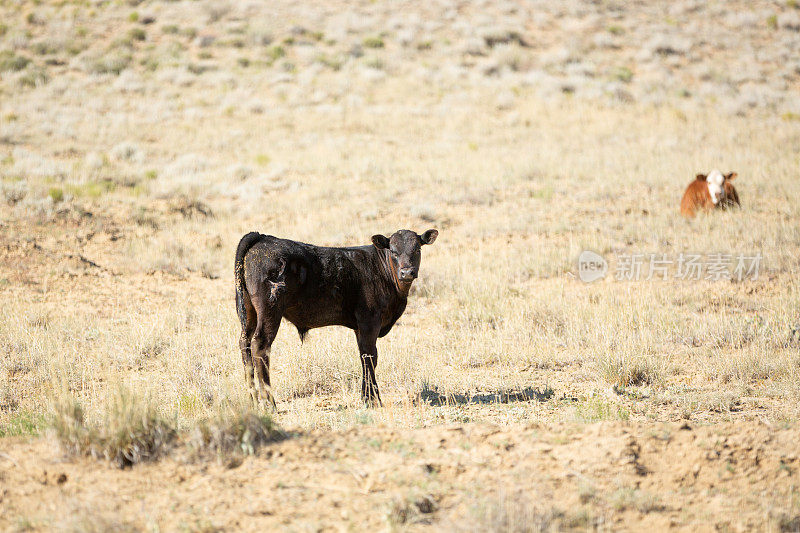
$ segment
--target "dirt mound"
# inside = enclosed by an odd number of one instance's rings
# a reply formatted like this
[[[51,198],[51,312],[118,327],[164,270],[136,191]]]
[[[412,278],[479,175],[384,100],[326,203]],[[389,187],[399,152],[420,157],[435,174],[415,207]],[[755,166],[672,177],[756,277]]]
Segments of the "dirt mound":
[[[460,530],[493,530],[505,528],[578,529],[601,527],[635,530],[642,528],[700,530],[796,529],[800,519],[797,499],[799,430],[751,422],[708,426],[601,423],[587,426],[565,425],[553,428],[468,425],[407,430],[361,427],[342,432],[311,433],[276,443],[241,461],[195,462],[182,458],[180,451],[163,461],[120,470],[107,463],[90,460],[65,461],[50,440],[5,440],[0,460],[3,483],[0,528],[106,527],[139,529],[268,530],[290,526],[297,529],[340,530],[357,523],[359,528],[397,526]]]

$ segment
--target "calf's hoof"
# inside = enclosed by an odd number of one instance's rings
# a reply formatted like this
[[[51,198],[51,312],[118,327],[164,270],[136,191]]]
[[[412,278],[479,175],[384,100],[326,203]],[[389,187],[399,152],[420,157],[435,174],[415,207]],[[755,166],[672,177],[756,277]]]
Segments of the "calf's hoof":
[[[363,402],[367,408],[374,408],[383,407],[382,400],[378,397],[372,396],[374,397],[362,397]]]
[[[259,400],[256,405],[261,408],[264,412],[271,413],[277,413],[277,407],[276,402],[274,398],[270,392],[259,394]]]

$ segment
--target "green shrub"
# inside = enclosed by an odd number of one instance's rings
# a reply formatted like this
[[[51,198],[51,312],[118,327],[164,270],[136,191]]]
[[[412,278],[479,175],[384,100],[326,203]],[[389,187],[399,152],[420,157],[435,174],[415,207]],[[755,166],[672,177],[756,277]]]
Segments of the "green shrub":
[[[383,70],[385,67],[385,63],[381,58],[377,57],[370,57],[365,60],[365,65],[371,68],[378,70]]]
[[[769,28],[774,30],[778,28],[778,22],[777,15],[772,15],[767,18],[766,23]]]
[[[614,69],[613,73],[613,77],[617,80],[621,81],[625,83],[629,83],[633,77],[633,72],[627,66],[621,66]]]
[[[368,37],[364,39],[363,44],[366,48],[373,48],[375,49],[384,47],[384,43],[383,39],[379,36],[371,36],[373,37]]]
[[[267,52],[268,57],[274,61],[283,57],[286,55],[285,49],[281,46],[273,46],[268,49]]]
[[[45,41],[41,41],[32,45],[31,49],[35,54],[40,55],[50,55],[58,53],[59,48],[50,42]]]
[[[127,68],[130,63],[132,58],[130,54],[118,50],[106,56],[96,58],[89,66],[89,71],[93,73],[102,74],[109,73],[118,74]]]
[[[62,189],[58,187],[51,187],[48,192],[48,196],[56,203],[63,201],[64,197],[64,193]]]
[[[4,423],[0,425],[0,438],[13,436],[38,435],[45,425],[45,417],[28,411],[21,411],[13,415]]]
[[[26,88],[34,88],[46,84],[49,80],[49,76],[45,70],[38,67],[34,67],[25,72],[17,81],[20,86]]]
[[[128,37],[133,41],[144,41],[146,38],[146,32],[141,28],[132,28],[128,33]]]
[[[316,59],[317,62],[330,68],[335,71],[340,70],[344,62],[343,58],[340,56],[331,57],[324,54],[320,54]]]
[[[116,183],[109,179],[102,179],[104,180],[90,182],[78,185],[67,185],[66,188],[68,192],[74,196],[81,197],[98,198],[109,192],[113,192],[116,188]]]
[[[27,67],[31,60],[23,56],[19,56],[8,50],[0,51],[0,71],[20,71]]]
[[[140,63],[142,67],[151,72],[157,70],[160,64],[157,58],[151,56],[145,57],[147,58],[142,59]]]

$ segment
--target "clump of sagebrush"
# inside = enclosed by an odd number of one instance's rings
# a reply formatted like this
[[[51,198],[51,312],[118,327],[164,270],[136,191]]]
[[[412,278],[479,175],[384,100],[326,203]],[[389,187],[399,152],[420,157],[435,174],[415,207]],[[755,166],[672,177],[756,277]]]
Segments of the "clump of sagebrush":
[[[284,433],[277,428],[271,416],[267,414],[253,412],[249,410],[236,411],[230,410],[219,410],[217,415],[212,419],[200,422],[193,431],[188,444],[198,456],[216,455],[220,460],[235,454],[253,455],[262,445],[284,438]]]
[[[105,55],[93,58],[89,63],[87,67],[90,73],[99,74],[113,74],[118,75],[129,66],[132,60],[132,54],[123,47],[119,47],[111,50]]]
[[[570,525],[565,520],[564,513],[556,509],[538,509],[534,501],[523,493],[507,494],[502,488],[493,496],[486,499],[476,506],[474,515],[462,524],[456,524],[455,531],[474,531],[478,530],[517,533],[560,531],[564,525]]]
[[[397,498],[391,503],[387,512],[386,518],[390,525],[395,527],[403,524],[424,523],[430,523],[429,516],[438,509],[438,504],[434,496],[427,494],[410,494],[404,497]]]
[[[17,55],[10,51],[6,50],[2,50],[0,53],[0,71],[15,71],[13,72],[21,71],[31,63],[30,59],[24,56]]]
[[[657,360],[654,356],[621,354],[617,353],[606,353],[599,358],[600,373],[612,385],[623,388],[631,386],[657,383],[663,380],[666,362]]]
[[[174,425],[159,415],[154,405],[146,399],[138,398],[121,387],[111,398],[102,419],[97,423],[91,423],[87,420],[82,407],[78,401],[69,395],[65,395],[55,400],[51,424],[59,441],[66,452],[72,455],[88,456],[107,459],[122,468],[141,462],[159,458],[170,449],[177,435]]]

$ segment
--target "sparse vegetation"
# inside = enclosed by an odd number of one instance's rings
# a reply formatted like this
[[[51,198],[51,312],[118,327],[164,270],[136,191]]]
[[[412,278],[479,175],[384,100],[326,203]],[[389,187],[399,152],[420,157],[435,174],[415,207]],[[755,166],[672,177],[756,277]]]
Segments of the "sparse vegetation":
[[[61,202],[64,198],[64,193],[62,188],[58,187],[51,187],[48,192],[48,196],[55,202]]]
[[[398,498],[392,502],[387,514],[387,520],[391,526],[397,527],[403,525],[408,525],[427,521],[426,517],[435,512],[438,506],[433,496],[426,494],[409,494],[402,498]]]
[[[541,509],[525,494],[518,492],[508,492],[509,488],[500,490],[482,502],[475,511],[476,521],[464,522],[460,528],[465,531],[492,531],[514,533],[540,533],[560,530],[560,524],[563,513],[555,509]]]
[[[128,32],[128,36],[131,41],[144,41],[146,38],[146,32],[141,28],[131,28]]]
[[[335,71],[340,70],[345,60],[341,56],[333,57],[323,54],[322,54],[317,57],[317,61],[322,64],[330,68]]]
[[[270,59],[274,61],[283,57],[286,55],[285,49],[281,46],[272,46],[267,50],[267,54]]]
[[[0,71],[20,71],[26,68],[31,62],[27,57],[15,54],[11,51],[3,50],[0,53]]]
[[[55,43],[47,41],[41,41],[33,44],[30,48],[33,53],[37,55],[48,55],[55,54],[59,52],[59,46]]]
[[[44,416],[38,413],[34,413],[26,411],[19,411],[10,417],[0,425],[0,438],[19,436],[32,436],[39,435],[46,426]]]
[[[371,48],[376,49],[384,47],[384,43],[383,39],[379,36],[373,36],[363,39],[363,46],[367,48]]]
[[[663,367],[664,361],[652,356],[632,355],[618,352],[604,355],[600,361],[601,371],[604,377],[611,385],[623,388],[633,385],[651,384],[663,380]]]
[[[239,454],[252,455],[256,453],[261,446],[273,442],[282,437],[283,433],[277,429],[271,417],[264,414],[247,411],[235,413],[221,411],[214,419],[200,422],[190,437],[189,446],[199,455],[211,454],[221,460],[228,460],[230,456]]]
[[[777,15],[774,14],[767,17],[766,22],[767,26],[771,29],[776,30],[778,27],[778,19]]]
[[[118,75],[132,62],[132,55],[128,52],[121,48],[115,48],[108,52],[108,54],[96,58],[90,63],[88,68],[90,72],[100,74],[105,74],[109,73]]]
[[[111,398],[100,423],[92,423],[86,419],[85,413],[79,402],[67,395],[57,398],[52,419],[52,426],[61,445],[68,453],[76,455],[86,455],[111,461],[122,468],[144,461],[156,459],[168,451],[176,436],[175,426],[158,414],[156,408],[149,400],[136,397],[121,386]]]
[[[365,59],[364,63],[367,67],[378,70],[383,70],[385,67],[385,61],[381,58],[376,56],[372,56]]]
[[[116,183],[109,179],[105,180],[88,182],[81,184],[69,184],[65,186],[67,192],[72,195],[78,197],[84,197],[96,199],[116,189]]]
[[[281,529],[288,519],[298,529],[566,530],[679,528],[733,530],[793,528],[800,513],[796,488],[800,377],[798,138],[797,6],[789,2],[639,2],[404,4],[402,13],[386,2],[322,3],[159,2],[0,3],[0,506],[0,529],[109,530]],[[342,327],[312,330],[301,344],[292,324],[282,323],[269,359],[278,412],[252,411],[244,379],[232,290],[232,255],[238,238],[250,229],[325,246],[359,246],[401,227],[442,232],[436,245],[423,247],[422,266],[401,321],[379,342],[378,378],[386,407],[367,410],[360,402],[361,369],[352,331]],[[735,171],[743,208],[687,221],[678,218],[679,197],[693,175],[713,169]],[[677,257],[694,253],[762,254],[758,279],[679,279]],[[580,281],[576,260],[583,249],[595,251],[609,263],[607,275],[591,283]],[[622,257],[642,255],[639,280],[616,278]],[[673,261],[667,276],[649,272],[650,254]],[[87,456],[133,468],[123,474]]]
[[[610,502],[614,509],[618,511],[623,511],[629,509],[634,509],[643,514],[645,514],[663,509],[663,505],[659,501],[658,497],[638,489],[629,487],[621,487],[614,492],[610,498]]]
[[[629,83],[633,77],[633,73],[628,67],[622,66],[615,69],[613,73],[614,78],[625,83]]]
[[[49,82],[50,78],[46,70],[39,67],[29,67],[17,80],[18,85],[23,88],[35,88],[43,85]]]
[[[575,414],[576,420],[586,423],[592,423],[607,420],[628,420],[630,417],[630,413],[626,408],[600,398],[595,397],[578,402],[575,407]]]

